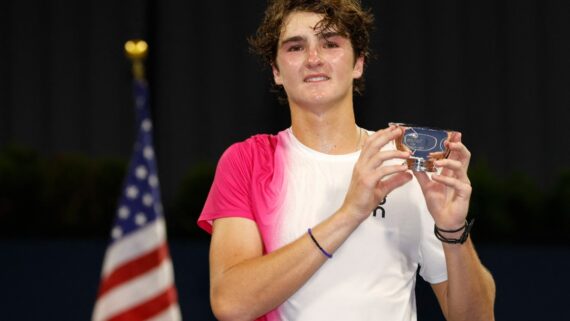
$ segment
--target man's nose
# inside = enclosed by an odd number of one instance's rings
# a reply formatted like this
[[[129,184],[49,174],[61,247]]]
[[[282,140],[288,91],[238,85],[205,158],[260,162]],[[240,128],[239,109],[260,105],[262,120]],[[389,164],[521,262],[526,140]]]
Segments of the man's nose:
[[[322,59],[321,54],[319,48],[315,47],[313,47],[308,50],[307,64],[309,67],[318,66],[322,63]]]

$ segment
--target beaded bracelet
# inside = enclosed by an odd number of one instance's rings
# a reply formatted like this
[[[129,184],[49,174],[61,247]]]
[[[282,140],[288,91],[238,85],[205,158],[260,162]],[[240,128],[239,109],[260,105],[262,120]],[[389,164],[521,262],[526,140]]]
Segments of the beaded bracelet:
[[[312,232],[311,228],[308,228],[308,234],[311,238],[312,240],[315,244],[326,257],[330,259],[334,256],[333,255],[329,253],[321,247],[321,246],[315,238],[312,233]]]

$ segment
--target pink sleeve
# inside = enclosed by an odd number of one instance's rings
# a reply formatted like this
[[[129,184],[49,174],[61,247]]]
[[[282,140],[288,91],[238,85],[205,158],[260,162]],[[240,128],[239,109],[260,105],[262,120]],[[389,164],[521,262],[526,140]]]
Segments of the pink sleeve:
[[[208,233],[212,233],[212,221],[219,218],[228,217],[242,217],[254,220],[250,200],[250,195],[252,160],[250,155],[248,155],[243,143],[237,143],[228,148],[222,156],[218,163],[213,183],[201,214],[198,220],[198,225]]]

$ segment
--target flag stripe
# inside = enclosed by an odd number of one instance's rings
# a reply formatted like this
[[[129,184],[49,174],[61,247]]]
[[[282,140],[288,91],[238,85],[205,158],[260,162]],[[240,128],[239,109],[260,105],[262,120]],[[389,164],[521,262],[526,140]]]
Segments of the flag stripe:
[[[177,301],[177,296],[174,287],[171,287],[162,293],[130,309],[112,317],[107,321],[131,321],[146,320],[161,313],[162,312]]]
[[[182,319],[180,313],[180,309],[179,305],[175,303],[175,304],[170,305],[166,310],[146,321],[181,321]]]
[[[164,259],[168,257],[168,249],[166,243],[164,243],[157,248],[117,268],[104,279],[102,281],[99,291],[98,297],[102,296],[115,287],[134,278],[147,272],[160,265]]]
[[[148,225],[116,242],[109,247],[106,254],[102,273],[104,278],[116,268],[125,263],[136,258],[142,254],[154,249],[166,241],[165,231],[166,229],[164,219],[160,218],[148,223]]]
[[[130,309],[144,301],[149,300],[173,286],[173,271],[170,259],[166,259],[160,266],[146,273],[107,292],[107,294],[99,298],[95,307],[94,317],[93,321],[100,321],[105,320],[109,317]]]

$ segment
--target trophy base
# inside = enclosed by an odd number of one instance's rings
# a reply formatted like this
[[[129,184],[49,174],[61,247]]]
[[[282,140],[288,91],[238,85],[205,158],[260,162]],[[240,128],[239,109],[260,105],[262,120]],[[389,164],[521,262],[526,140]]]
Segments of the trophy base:
[[[427,160],[415,158],[411,158],[406,160],[407,165],[409,169],[415,172],[436,172],[437,170],[434,164],[433,160]]]

